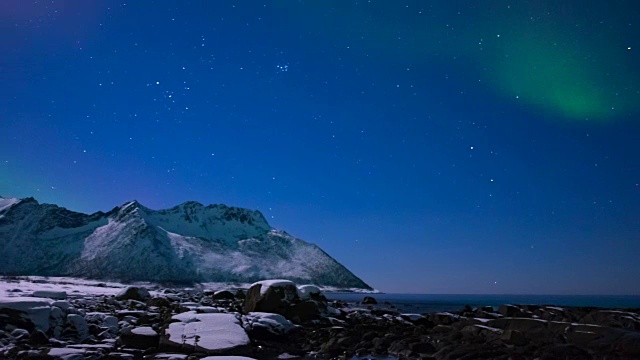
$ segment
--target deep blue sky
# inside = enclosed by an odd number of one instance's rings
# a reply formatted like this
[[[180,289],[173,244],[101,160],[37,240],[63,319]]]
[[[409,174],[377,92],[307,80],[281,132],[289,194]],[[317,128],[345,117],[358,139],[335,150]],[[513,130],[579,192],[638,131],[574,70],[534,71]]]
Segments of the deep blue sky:
[[[0,7],[0,195],[27,197],[85,212],[109,209],[134,199],[155,210],[191,200],[260,209],[273,226],[317,244],[375,288],[390,292],[449,293],[640,294],[640,149],[640,32],[635,1],[550,1],[484,1],[472,6],[466,1],[119,1],[41,1],[3,0]]]

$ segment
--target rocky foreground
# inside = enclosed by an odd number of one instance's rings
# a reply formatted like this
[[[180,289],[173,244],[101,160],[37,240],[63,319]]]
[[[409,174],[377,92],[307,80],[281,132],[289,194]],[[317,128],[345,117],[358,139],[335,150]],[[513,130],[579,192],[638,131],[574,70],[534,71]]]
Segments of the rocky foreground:
[[[0,359],[222,359],[223,355],[261,359],[382,357],[436,359],[640,359],[640,311],[590,308],[520,305],[505,305],[498,307],[466,308],[456,312],[421,314],[402,314],[390,304],[377,304],[374,298],[365,297],[360,305],[327,300],[315,286],[299,286],[287,280],[272,280],[254,283],[249,290],[223,291],[158,289],[128,287],[113,295],[77,295],[52,290],[24,293],[18,288],[10,290],[13,296],[0,297]]]

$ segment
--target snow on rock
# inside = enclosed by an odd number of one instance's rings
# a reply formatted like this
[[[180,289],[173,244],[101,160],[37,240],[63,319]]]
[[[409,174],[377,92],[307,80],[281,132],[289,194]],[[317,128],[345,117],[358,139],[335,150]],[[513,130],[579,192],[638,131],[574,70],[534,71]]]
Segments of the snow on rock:
[[[240,356],[208,356],[200,359],[201,360],[254,360],[256,359],[248,357]]]
[[[159,335],[153,328],[149,327],[137,327],[132,329],[128,332],[121,335],[120,339],[124,346],[133,348],[142,349],[154,348],[158,347],[159,341]]]
[[[132,335],[133,334],[145,336],[157,336],[158,334],[153,328],[149,327],[137,327],[131,330]]]
[[[170,347],[179,348],[197,349],[200,352],[204,352],[208,354],[243,354],[250,350],[250,341],[248,335],[242,327],[240,321],[235,314],[216,313],[210,314],[199,314],[193,311],[190,311],[173,316],[172,319],[179,321],[171,323],[165,331],[165,337],[161,339],[162,343]]]
[[[274,337],[280,337],[287,334],[297,327],[283,316],[279,314],[260,312],[252,312],[243,317],[243,326],[248,333],[254,338],[263,339],[267,340]]]
[[[14,205],[20,202],[20,199],[14,198],[6,198],[0,197],[0,213]]]
[[[67,295],[66,291],[57,291],[37,290],[39,291],[34,291],[31,296],[33,297],[48,298],[58,300],[63,300],[67,299]]]
[[[264,296],[271,287],[280,287],[285,288],[293,286],[294,287],[296,286],[295,283],[289,280],[277,279],[273,280],[265,280],[253,283],[251,286],[251,288],[257,285],[261,286],[260,287],[260,296]]]
[[[399,315],[403,318],[410,321],[415,322],[421,320],[426,318],[424,316],[420,314],[410,313],[406,313]]]
[[[319,287],[318,287],[314,285],[303,285],[298,287],[300,297],[304,300],[314,299],[318,299],[322,296],[322,292]]]
[[[12,310],[19,313],[13,315],[20,315],[28,321],[23,326],[31,328],[35,328],[44,332],[48,332],[50,323],[49,319],[51,312],[51,304],[53,300],[43,298],[27,297],[12,298],[4,297],[0,297],[0,310]]]
[[[163,353],[162,353],[158,354],[154,354],[154,360],[183,360],[187,359],[188,355],[186,354]]]
[[[132,354],[119,352],[112,352],[108,355],[113,359],[130,360],[134,360],[135,358],[136,357]],[[157,357],[157,356],[162,354],[157,354],[154,359],[158,359],[177,360],[181,360],[186,359],[187,355],[184,355],[184,357],[178,358],[161,358]]]

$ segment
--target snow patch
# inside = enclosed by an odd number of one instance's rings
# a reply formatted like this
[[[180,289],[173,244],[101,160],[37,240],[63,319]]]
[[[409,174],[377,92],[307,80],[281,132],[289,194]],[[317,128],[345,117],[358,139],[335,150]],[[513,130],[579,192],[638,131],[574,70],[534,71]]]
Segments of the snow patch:
[[[165,331],[168,341],[176,345],[195,347],[197,341],[197,347],[212,352],[231,350],[239,347],[248,346],[250,342],[249,338],[236,315],[219,313],[209,314],[198,314],[194,312],[186,312],[172,317],[172,319],[180,321],[171,323]]]
[[[260,312],[250,312],[249,314],[243,317],[243,324],[246,329],[256,328],[258,327],[267,328],[272,333],[280,335],[286,334],[297,327],[283,316],[279,314]]]
[[[138,335],[147,336],[157,336],[158,334],[153,328],[149,327],[136,327],[131,330],[131,333]]]

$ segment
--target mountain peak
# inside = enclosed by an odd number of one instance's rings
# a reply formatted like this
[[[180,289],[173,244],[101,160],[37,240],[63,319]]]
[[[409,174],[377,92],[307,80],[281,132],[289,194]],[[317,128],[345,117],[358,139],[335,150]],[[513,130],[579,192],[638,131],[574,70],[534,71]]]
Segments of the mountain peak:
[[[39,204],[34,200],[1,198],[0,205],[0,258],[7,260],[0,263],[0,274],[13,274],[59,276],[77,276],[131,281],[244,282],[249,283],[270,278],[284,278],[298,282],[346,288],[370,289],[370,287],[318,247],[280,231],[273,230],[259,211],[223,205],[203,205],[195,201],[189,201],[168,209],[154,211],[133,200],[106,213],[98,212],[90,215],[73,212],[55,205]]]
[[[12,206],[20,202],[22,200],[15,198],[10,198],[0,197],[0,212],[11,207]]]

